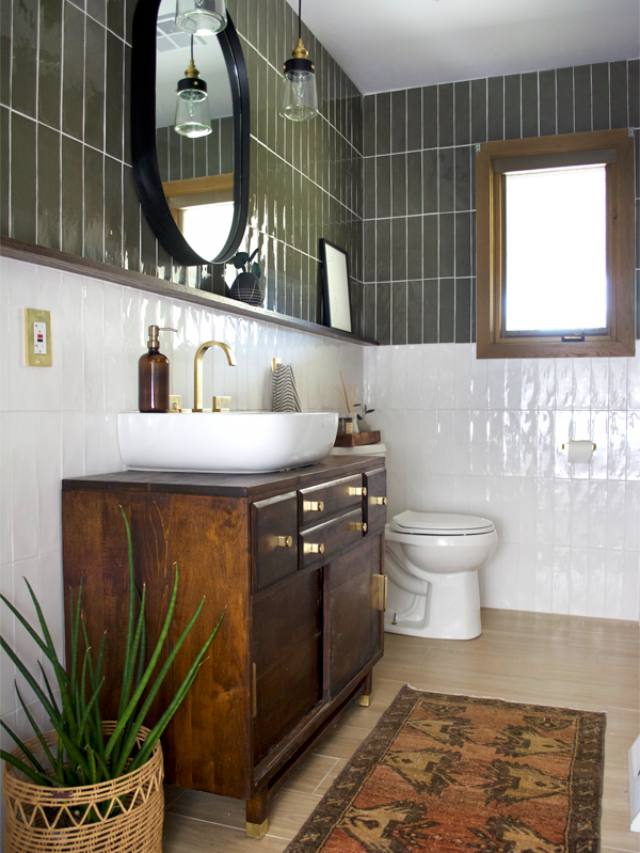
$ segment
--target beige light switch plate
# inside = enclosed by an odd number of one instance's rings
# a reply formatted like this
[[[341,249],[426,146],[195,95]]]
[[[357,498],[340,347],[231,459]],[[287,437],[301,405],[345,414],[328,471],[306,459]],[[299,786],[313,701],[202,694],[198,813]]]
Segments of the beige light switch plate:
[[[50,312],[36,309],[25,308],[25,332],[26,354],[25,365],[30,366],[52,366],[51,318]]]

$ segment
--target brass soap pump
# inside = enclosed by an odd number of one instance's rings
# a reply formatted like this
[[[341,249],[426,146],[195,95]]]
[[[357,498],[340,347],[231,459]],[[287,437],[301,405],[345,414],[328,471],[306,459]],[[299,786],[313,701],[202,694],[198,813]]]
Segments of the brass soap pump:
[[[178,332],[173,328],[150,325],[148,329],[149,338],[147,343],[148,352],[142,355],[139,361],[139,412],[166,413],[169,409],[169,360],[165,355],[159,352],[159,331],[166,331]]]

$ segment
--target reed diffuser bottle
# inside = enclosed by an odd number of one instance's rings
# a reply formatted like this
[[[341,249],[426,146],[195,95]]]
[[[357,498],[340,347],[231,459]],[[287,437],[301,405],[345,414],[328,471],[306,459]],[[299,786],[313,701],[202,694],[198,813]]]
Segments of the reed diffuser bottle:
[[[148,352],[142,355],[139,361],[139,412],[166,413],[169,409],[170,373],[169,359],[159,351],[159,331],[177,331],[176,329],[151,325],[148,330],[149,338],[147,343]]]

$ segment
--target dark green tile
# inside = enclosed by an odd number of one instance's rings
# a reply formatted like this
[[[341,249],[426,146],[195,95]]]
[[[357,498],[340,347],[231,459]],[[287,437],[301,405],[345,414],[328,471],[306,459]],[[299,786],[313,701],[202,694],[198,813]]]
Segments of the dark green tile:
[[[85,85],[84,142],[101,150],[104,143],[104,112],[105,90],[105,29],[87,16],[86,21]]]
[[[106,0],[107,4],[106,13],[106,24],[108,28],[119,37],[124,39],[125,29],[125,4],[124,0]]]
[[[428,280],[423,283],[423,326],[422,339],[424,344],[434,343],[438,342],[438,280]]]
[[[120,267],[122,266],[122,168],[121,163],[107,156],[104,163],[105,170],[104,183],[104,262]]]
[[[558,70],[556,75],[557,79],[557,131],[559,134],[568,133],[573,133],[575,125],[574,118],[574,79],[573,68],[569,67]]]
[[[553,135],[557,133],[556,118],[557,107],[556,98],[556,75],[555,71],[545,71],[540,73],[540,135]]]
[[[471,214],[467,212],[465,213],[457,213],[455,216],[455,270],[457,276],[471,276]]]
[[[292,311],[291,316],[298,318],[302,318],[302,260],[303,256],[295,250],[292,254],[292,268],[287,268],[292,281]]]
[[[392,324],[391,341],[393,345],[405,345],[407,342],[407,286],[406,282],[395,282],[392,286]]]
[[[375,218],[376,214],[376,158],[370,157],[363,160],[364,178],[363,194],[364,208],[364,218],[368,219]]]
[[[376,340],[376,284],[366,284],[363,286],[364,306],[364,337],[369,340]]]
[[[407,167],[405,154],[397,154],[392,156],[392,216],[402,216],[406,215],[407,207]]]
[[[442,84],[438,86],[438,144],[440,147],[453,145],[454,141],[453,124],[453,84]]]
[[[9,170],[8,170],[10,146],[9,141],[10,119],[10,114],[8,109],[4,107],[0,107],[0,234],[6,235],[10,235],[9,212]]]
[[[12,50],[13,62],[11,79],[12,91],[12,105],[22,113],[32,117],[36,117],[36,84],[38,23],[38,14],[39,6],[37,0],[22,0],[14,3],[13,12],[13,31]]]
[[[388,217],[391,213],[391,158],[388,156],[375,157],[376,169],[376,214],[378,218]]]
[[[207,164],[207,137],[199,137],[194,140],[194,177],[204,177],[209,174]]]
[[[62,203],[61,207],[62,227],[62,251],[81,256],[83,247],[83,155],[82,146],[78,141],[62,135]]]
[[[471,141],[474,143],[480,143],[487,140],[487,82],[484,78],[471,81]]]
[[[470,141],[470,83],[467,81],[455,83],[455,145],[467,145]]]
[[[106,85],[105,108],[105,146],[107,154],[116,159],[122,160],[123,150],[123,126],[124,108],[123,104],[124,70],[124,50],[123,43],[115,36],[111,32],[107,32],[106,55]]]
[[[452,211],[454,207],[454,148],[439,149],[438,156],[438,177],[439,181],[438,208],[439,211]]]
[[[504,140],[504,77],[492,77],[487,80],[488,86],[488,141]]]
[[[257,14],[257,47],[262,56],[267,57],[268,49],[268,37],[269,21],[268,14],[269,10],[267,0],[263,0],[259,3],[255,7]],[[255,14],[251,8],[249,14]]]
[[[376,221],[370,220],[364,223],[364,282],[375,282],[376,276]]]
[[[575,66],[574,73],[575,101],[575,132],[592,131],[592,98],[591,65]]]
[[[140,233],[141,235],[141,272],[154,277],[157,277],[157,241],[150,227],[146,217],[142,216]],[[180,283],[184,283],[184,278],[180,270],[176,270],[175,265],[173,270],[172,279]]]
[[[423,201],[422,196],[422,153],[418,151],[414,151],[407,155],[407,211],[409,215],[420,214],[422,210]]]
[[[438,143],[438,86],[429,86],[422,89],[422,113],[423,129],[422,133],[423,143],[423,148],[428,149],[437,147]]]
[[[376,284],[376,339],[383,345],[391,345],[391,329],[390,325],[391,319],[391,285],[388,283]]]
[[[85,0],[85,6],[87,14],[98,21],[100,23],[104,25],[106,21],[106,0]]]
[[[392,281],[406,280],[407,275],[407,227],[405,218],[396,218],[391,220],[392,232]]]
[[[376,128],[375,111],[375,95],[368,95],[363,98],[363,153],[365,157],[375,155]]]
[[[383,93],[375,95],[376,103],[376,154],[381,155],[390,153],[391,139],[391,102],[390,93]]]
[[[455,284],[453,279],[446,278],[439,281],[438,320],[438,343],[450,343],[455,341]]]
[[[10,88],[12,59],[11,42],[12,25],[13,11],[11,2],[0,3],[0,102],[9,108],[11,101],[11,92]]]
[[[363,154],[364,144],[363,99],[358,93],[352,99],[352,142],[357,152]]]
[[[610,63],[610,94],[611,116],[611,126],[613,129],[628,127],[627,108],[627,63],[623,61]]]
[[[455,343],[469,343],[471,340],[471,279],[456,279],[455,286]]]
[[[471,327],[471,342],[476,343],[476,331],[477,309],[476,284],[475,279],[471,279],[471,319],[470,323]]]
[[[173,264],[171,256],[168,251],[158,244],[158,254],[157,277],[167,281],[172,281]],[[225,296],[225,286],[223,281],[221,281],[223,267],[220,265],[210,265],[208,269],[211,271],[209,276],[211,292],[218,293]]]
[[[459,147],[454,149],[455,153],[455,201],[454,199],[455,210],[469,210],[471,206],[471,147]]]
[[[516,139],[521,138],[522,134],[521,127],[521,80],[520,75],[509,75],[504,78],[504,102],[505,124],[505,139]]]
[[[94,260],[102,261],[104,257],[104,247],[103,176],[103,155],[85,146],[84,153],[84,221],[83,231],[84,235],[84,257]]]
[[[407,218],[407,277],[409,280],[418,279],[422,279],[423,273],[423,255],[422,234],[423,220],[421,216],[412,216]]]
[[[609,112],[609,68],[608,63],[599,63],[592,66],[592,89],[593,95],[592,112],[593,130],[604,130],[609,129],[610,125]]]
[[[71,3],[66,2],[64,6],[64,45],[62,87],[62,130],[77,139],[82,139],[82,120],[84,108],[84,14]]]
[[[184,136],[180,136],[181,150],[181,170],[183,179],[190,179],[195,177],[194,170],[194,146],[195,140]]]
[[[364,286],[359,282],[352,279],[350,287],[350,303],[352,326],[353,333],[363,338],[365,333],[364,310]]]
[[[60,97],[62,54],[62,14],[63,0],[41,0],[40,5],[39,36],[38,86],[38,121],[57,129],[60,127]]]
[[[124,51],[125,72],[124,73],[124,118],[123,116],[124,134],[123,159],[126,164],[131,165],[131,132],[130,123],[131,101],[131,95],[129,82],[131,79],[131,47],[126,45]]]
[[[438,214],[423,217],[423,234],[424,256],[423,265],[425,278],[433,278],[438,276]]]
[[[522,75],[522,136],[526,138],[531,137],[537,137],[539,135],[539,124],[538,120],[539,110],[538,77],[537,73],[528,73]]]
[[[454,273],[454,214],[439,214],[439,274],[442,276],[452,276]]]
[[[38,131],[38,140],[37,215],[37,241],[39,245],[58,250],[60,249],[61,176],[60,171],[60,153],[61,137],[59,133],[39,124]]]
[[[391,150],[395,153],[407,151],[406,127],[407,119],[407,103],[406,90],[392,92],[391,99],[391,136],[392,134]]]
[[[133,17],[138,0],[125,0],[125,39],[128,45],[131,45],[132,39],[132,31]]]
[[[425,213],[438,211],[438,153],[435,149],[431,149],[423,153],[423,209]]]
[[[36,243],[36,123],[14,111],[12,116],[11,127],[11,213],[10,236],[16,239],[31,243]]]
[[[222,174],[220,155],[220,138],[221,122],[217,119],[212,125],[212,133],[205,137],[207,152],[207,164],[208,174],[213,175]]]
[[[376,281],[391,281],[391,220],[386,219],[376,221]]]
[[[635,128],[640,127],[640,60],[628,61],[628,116],[629,126]]]
[[[285,254],[285,246],[283,242],[278,242],[275,247],[276,284],[276,289],[274,299],[274,310],[280,313],[284,313],[286,306],[286,277]]]
[[[422,90],[419,88],[412,88],[407,91],[407,151],[419,151],[422,147]]]
[[[421,344],[423,331],[423,306],[422,302],[423,294],[423,285],[422,281],[409,281],[407,288],[407,344]]]
[[[140,271],[140,228],[141,212],[134,184],[132,171],[131,167],[124,167],[123,172],[123,264],[126,269]]]

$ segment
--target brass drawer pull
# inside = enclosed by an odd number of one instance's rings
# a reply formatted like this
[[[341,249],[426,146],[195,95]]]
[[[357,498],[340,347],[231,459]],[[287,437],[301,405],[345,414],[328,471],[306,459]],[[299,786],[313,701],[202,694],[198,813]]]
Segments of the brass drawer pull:
[[[324,509],[324,502],[322,501],[317,502],[307,501],[303,501],[303,511],[315,511],[322,512]]]
[[[348,487],[348,496],[367,496],[367,487]]]
[[[362,522],[351,522],[348,529],[352,531],[361,531],[365,534],[367,531],[367,524]]]
[[[324,544],[320,543],[304,543],[304,550],[303,548],[305,554],[317,554],[315,553],[324,554]]]
[[[377,496],[373,496],[369,498],[369,504],[373,506],[374,505],[380,505],[387,506],[387,497],[383,496],[384,497]]]
[[[293,538],[290,536],[276,536],[275,538],[277,547],[286,547],[288,548],[292,547],[293,542]]]

